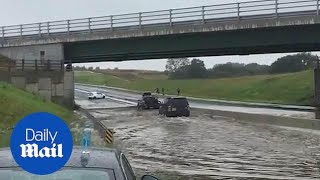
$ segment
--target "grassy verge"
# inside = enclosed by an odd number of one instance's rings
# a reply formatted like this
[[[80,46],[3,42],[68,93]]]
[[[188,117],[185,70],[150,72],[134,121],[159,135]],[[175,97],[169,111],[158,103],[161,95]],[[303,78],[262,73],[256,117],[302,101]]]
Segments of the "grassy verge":
[[[0,83],[0,118],[1,116],[0,123],[0,147],[5,147],[9,146],[9,142],[11,133],[10,129],[8,132],[7,128],[13,127],[20,119],[29,114],[35,112],[49,112],[54,114],[64,119],[68,125],[75,121],[76,117],[72,112],[56,104],[46,101],[39,97],[21,90],[17,89],[10,85],[4,83]]]
[[[288,104],[308,105],[312,104],[313,94],[313,71],[303,71],[303,72],[274,75],[268,75],[250,76],[235,78],[213,79],[198,79],[176,80],[170,80],[162,78],[156,78],[152,79],[148,78],[126,78],[123,76],[117,76],[105,73],[106,74],[87,72],[76,72],[75,75],[76,82],[83,83],[112,86],[135,90],[147,90],[152,91],[156,88],[165,88],[167,94],[175,94],[178,87],[181,89],[182,95],[204,98],[208,98],[228,100],[235,100],[251,102],[262,102]]]

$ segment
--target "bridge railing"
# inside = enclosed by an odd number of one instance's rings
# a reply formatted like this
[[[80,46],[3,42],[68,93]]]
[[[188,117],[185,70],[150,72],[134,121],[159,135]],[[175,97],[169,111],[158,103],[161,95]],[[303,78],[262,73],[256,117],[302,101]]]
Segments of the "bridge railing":
[[[63,71],[64,69],[64,62],[61,60],[28,60],[20,59],[18,60],[10,60],[3,62],[5,61],[0,62],[0,70],[4,71],[3,70],[11,72],[12,71]]]
[[[202,23],[202,24],[207,23],[221,21],[240,21],[246,19],[276,18],[298,14],[310,14],[319,15],[319,0],[254,0],[256,1],[243,2],[194,7],[144,12],[105,16],[76,19],[25,24],[0,27],[0,38],[21,38],[25,36],[35,35],[42,36],[49,36],[52,34],[62,33],[69,34],[76,32],[109,31],[123,28],[130,29],[138,29],[150,26],[161,26],[165,25],[174,26],[175,24]]]

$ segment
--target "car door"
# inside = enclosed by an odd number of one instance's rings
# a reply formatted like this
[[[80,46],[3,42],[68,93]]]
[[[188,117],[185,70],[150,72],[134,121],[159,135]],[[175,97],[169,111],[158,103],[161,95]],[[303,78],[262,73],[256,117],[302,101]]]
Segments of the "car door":
[[[123,153],[121,153],[120,159],[121,167],[124,173],[126,180],[136,180],[136,178],[132,169],[129,163],[129,162]]]
[[[102,98],[102,93],[98,92],[97,94],[97,98]]]

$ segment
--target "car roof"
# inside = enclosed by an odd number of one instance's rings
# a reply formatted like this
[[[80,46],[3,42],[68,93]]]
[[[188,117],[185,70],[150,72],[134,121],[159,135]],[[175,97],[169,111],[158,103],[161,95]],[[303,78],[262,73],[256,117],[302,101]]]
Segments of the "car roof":
[[[89,148],[88,151],[90,152],[90,156],[89,161],[86,167],[91,168],[100,168],[113,169],[117,171],[121,170],[120,169],[119,162],[120,154],[121,152],[114,149],[106,148]],[[0,148],[0,168],[17,167],[18,167],[17,163],[15,161],[12,156],[10,149],[11,148]],[[81,156],[84,149],[83,148],[78,146],[74,146],[72,154],[65,167],[82,167],[81,162]]]
[[[167,99],[188,99],[185,97],[167,97]]]

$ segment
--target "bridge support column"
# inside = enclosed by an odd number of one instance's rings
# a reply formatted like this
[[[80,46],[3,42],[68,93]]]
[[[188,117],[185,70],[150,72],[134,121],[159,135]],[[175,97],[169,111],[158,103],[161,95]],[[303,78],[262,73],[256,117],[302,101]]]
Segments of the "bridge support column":
[[[314,97],[314,105],[316,108],[315,113],[315,117],[316,119],[320,119],[320,72],[319,63],[317,67],[317,68],[314,69],[314,94],[315,92]]]
[[[315,92],[314,97],[314,103],[316,107],[320,107],[320,70],[319,68],[315,68],[314,71],[314,91],[315,89],[314,94]]]
[[[74,109],[74,103],[75,105],[74,98],[74,72],[72,71],[66,71],[64,74],[64,105],[68,107],[70,109]]]

